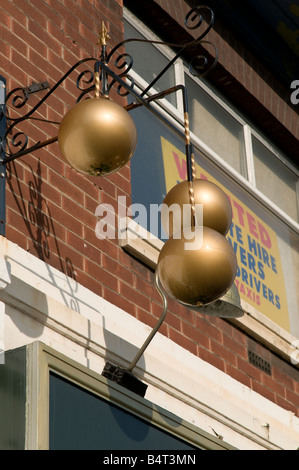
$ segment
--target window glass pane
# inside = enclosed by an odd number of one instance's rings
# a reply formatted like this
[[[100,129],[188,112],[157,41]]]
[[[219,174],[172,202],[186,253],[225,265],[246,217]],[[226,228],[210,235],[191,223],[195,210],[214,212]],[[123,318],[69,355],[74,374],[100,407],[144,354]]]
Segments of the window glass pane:
[[[185,80],[188,96],[189,107],[190,127],[191,131],[239,173],[246,177],[246,169],[243,148],[242,125],[237,121],[186,74]]]
[[[170,61],[151,44],[135,42],[130,42],[125,45],[126,52],[132,56],[133,60],[133,70],[149,84],[153,81],[169,62]],[[163,91],[175,85],[175,80],[174,69],[172,66],[157,82],[154,86],[154,89],[158,92]],[[144,39],[144,37],[131,25],[126,21],[124,22],[125,30],[125,39]],[[165,98],[176,107],[176,95],[172,93]]]
[[[166,181],[164,169],[162,146],[162,138],[167,141],[175,143],[180,152],[184,152],[185,146],[185,141],[183,137],[181,138],[170,128],[163,124],[158,117],[143,107],[132,110],[130,113],[136,125],[138,138],[135,152],[130,162],[131,174],[131,186],[133,207],[137,208],[140,203],[145,209],[145,213],[137,212],[137,216],[133,217],[135,221],[155,236],[163,240],[168,238],[163,229],[161,224],[160,211],[160,207],[166,195]],[[174,154],[179,170],[179,179],[186,179],[187,175],[187,170],[184,164],[186,162],[181,163],[178,156]]]
[[[279,207],[291,217],[295,220],[298,220],[297,196],[296,191],[296,184],[297,178],[294,172],[293,172],[285,165],[268,149],[257,139],[253,135],[252,139],[254,160],[255,169],[256,185],[259,190],[260,190]]]
[[[49,423],[49,446],[50,450],[129,450],[164,449],[190,450],[195,449],[192,445],[120,408],[92,393],[52,373],[50,377]]]

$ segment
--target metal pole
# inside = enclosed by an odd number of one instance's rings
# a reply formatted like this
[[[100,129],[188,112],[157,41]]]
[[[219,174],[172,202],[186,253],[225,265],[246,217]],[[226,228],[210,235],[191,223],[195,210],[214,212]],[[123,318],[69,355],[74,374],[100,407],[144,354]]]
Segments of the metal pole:
[[[153,338],[157,332],[164,320],[167,312],[167,299],[159,284],[158,274],[156,270],[155,277],[155,286],[160,294],[162,298],[163,302],[163,311],[161,316],[159,320],[142,346],[133,360],[129,366],[126,370],[130,372],[132,372],[133,368],[134,368],[146,349]]]

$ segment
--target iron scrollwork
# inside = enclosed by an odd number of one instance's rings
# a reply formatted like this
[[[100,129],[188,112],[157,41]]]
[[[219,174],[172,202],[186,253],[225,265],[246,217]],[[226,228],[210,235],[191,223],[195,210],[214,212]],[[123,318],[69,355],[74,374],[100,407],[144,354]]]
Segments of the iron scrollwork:
[[[136,38],[127,39],[121,42],[114,47],[107,56],[105,64],[109,66],[110,61],[116,53],[127,44],[131,42],[147,43],[159,45],[164,45],[174,49],[180,49],[163,69],[147,87],[142,91],[141,96],[146,95],[155,84],[175,62],[188,49],[196,48],[199,44],[212,45],[214,58],[211,61],[206,54],[201,54],[194,57],[191,61],[189,65],[190,72],[197,77],[204,77],[214,68],[217,63],[218,59],[217,49],[210,41],[203,40],[206,36],[213,26],[215,18],[212,10],[207,6],[200,6],[191,9],[186,16],[184,22],[186,29],[193,31],[200,29],[204,23],[205,27],[198,37],[184,44],[174,43],[155,40],[151,40]],[[133,66],[133,58],[127,53],[121,53],[114,62],[114,67],[122,72],[117,75],[124,79],[129,80],[133,89],[134,81],[129,73]],[[116,81],[112,79],[108,87],[108,93]],[[118,85],[118,93],[120,94],[121,85]],[[128,92],[122,94],[124,97]]]
[[[133,59],[131,55],[124,51],[125,45],[131,42],[147,43],[167,46],[178,50],[174,56],[156,77],[138,96],[140,104],[148,104],[150,98],[148,92],[174,63],[187,49],[194,50],[200,45],[211,45],[214,50],[214,58],[211,62],[205,54],[196,55],[189,63],[190,71],[193,75],[204,77],[214,68],[218,60],[217,51],[214,45],[204,39],[214,24],[214,12],[207,6],[200,6],[191,9],[184,19],[185,28],[191,31],[203,29],[197,38],[182,44],[137,38],[126,39],[119,43],[107,53],[106,46],[106,39],[110,39],[106,29],[102,24],[101,39],[98,43],[102,46],[100,58],[89,57],[76,62],[63,76],[43,97],[30,111],[20,117],[12,118],[8,110],[19,110],[26,105],[31,91],[29,87],[23,88],[17,87],[7,95],[6,104],[0,111],[0,121],[4,116],[7,120],[7,128],[4,136],[0,144],[3,157],[2,163],[6,163],[47,145],[57,140],[57,137],[28,146],[29,138],[25,133],[15,127],[25,120],[34,119],[33,115],[40,107],[70,75],[76,69],[82,64],[93,63],[93,67],[80,72],[77,78],[76,86],[79,91],[78,102],[85,97],[95,89],[95,74],[99,71],[102,88],[102,94],[109,94],[113,86],[117,84],[117,93],[121,96],[126,96],[131,93],[136,96],[136,92],[133,92],[134,80],[130,75],[133,65]],[[164,94],[156,94],[157,100]],[[147,102],[143,100],[147,94]],[[44,84],[43,89],[49,88]],[[117,53],[116,60],[112,61]],[[51,121],[46,122],[59,123]]]
[[[6,131],[0,143],[2,154],[5,157],[1,163],[6,163],[36,150],[57,140],[57,137],[48,140],[44,142],[38,142],[29,147],[28,146],[29,138],[26,133],[16,129],[17,126],[24,121],[32,119],[42,120],[34,117],[33,114],[39,109],[64,81],[68,78],[70,74],[82,64],[91,61],[97,62],[99,59],[88,57],[90,58],[83,59],[74,64],[52,88],[44,95],[32,109],[22,116],[13,118],[8,111],[17,110],[23,107],[27,104],[29,97],[28,87],[24,88],[16,88],[9,92],[6,98],[6,103],[0,114],[0,120],[5,117],[8,123]],[[51,123],[60,124],[56,122],[44,120]]]

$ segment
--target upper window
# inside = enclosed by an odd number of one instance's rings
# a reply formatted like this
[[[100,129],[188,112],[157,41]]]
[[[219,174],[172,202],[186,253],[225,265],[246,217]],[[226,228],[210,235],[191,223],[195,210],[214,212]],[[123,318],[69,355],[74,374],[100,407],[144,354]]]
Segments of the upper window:
[[[163,91],[177,84],[185,85],[188,93],[190,128],[193,143],[222,168],[229,172],[238,181],[246,184],[253,193],[273,210],[278,210],[279,214],[293,226],[295,221],[296,228],[299,220],[298,209],[298,180],[299,172],[289,160],[259,133],[252,126],[246,119],[237,112],[203,81],[191,75],[180,59],[155,84],[150,93]],[[144,89],[157,75],[169,61],[174,53],[166,47],[160,45],[129,42],[126,46],[126,50],[134,59],[132,75],[136,85]],[[159,102],[168,116],[176,120],[178,126],[183,124],[182,119],[183,111],[179,93],[171,94]],[[143,26],[141,35],[135,19],[125,20],[125,38],[144,38],[154,40],[159,39]]]
[[[297,205],[298,171],[285,156],[268,141],[242,116],[214,90],[203,81],[193,77],[179,59],[169,73],[155,83],[152,94],[170,88],[174,83],[186,85],[188,97],[191,138],[195,151],[196,177],[210,180],[222,188],[230,199],[233,213],[232,224],[227,237],[236,252],[238,269],[235,281],[247,313],[252,308],[271,319],[274,323],[298,338],[299,332],[299,294],[297,289],[299,260],[298,245],[298,209]],[[168,97],[151,104],[158,108],[160,119],[143,106],[129,111],[136,124],[138,139],[136,150],[131,160],[132,216],[135,222],[162,241],[167,238],[161,227],[159,209],[166,195],[175,184],[186,179],[187,175],[182,97],[179,91],[172,100]],[[126,51],[133,56],[133,68],[130,72],[136,85],[145,90],[154,77],[162,70],[172,53],[167,49],[149,44],[145,55],[144,43],[137,43],[132,49],[133,41],[126,44]],[[128,16],[132,24],[125,23],[126,38],[138,38],[141,30],[146,38],[157,39],[134,19]]]
[[[207,92],[202,88],[191,78],[185,74],[185,84],[188,93],[190,124],[190,128],[194,135],[199,137],[202,140],[215,152],[239,173],[245,177],[247,176],[245,157],[243,150],[243,126],[238,120]]]
[[[142,57],[140,57],[140,52],[141,50],[140,43],[136,42],[132,42],[126,45],[126,49],[134,59],[134,72],[139,75],[140,78],[144,80],[144,84],[149,84],[156,78],[159,71],[167,65],[170,59],[162,53],[157,47],[153,47],[151,44],[145,43],[142,44]],[[176,80],[175,75],[174,68],[170,68],[159,80],[156,85],[156,91],[159,92],[171,87],[175,85]],[[129,22],[125,22],[125,38],[145,39]],[[174,94],[170,94],[166,99],[175,106],[177,106],[176,97]]]
[[[298,177],[292,169],[282,161],[265,145],[256,137],[252,135],[252,146],[254,161],[256,187],[268,197],[279,207],[294,220],[298,220],[297,193],[297,187]]]

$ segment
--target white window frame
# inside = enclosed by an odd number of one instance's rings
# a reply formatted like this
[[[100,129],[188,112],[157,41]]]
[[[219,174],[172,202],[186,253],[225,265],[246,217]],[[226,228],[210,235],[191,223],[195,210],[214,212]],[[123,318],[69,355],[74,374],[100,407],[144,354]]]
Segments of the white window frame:
[[[293,172],[297,177],[297,208],[299,212],[299,170],[270,142],[250,123],[244,119],[241,115],[220,97],[218,93],[209,86],[202,80],[193,76],[185,66],[182,60],[178,59],[174,65],[175,80],[177,85],[185,85],[185,73],[192,79],[224,109],[236,120],[240,123],[243,129],[243,139],[247,179],[226,162],[215,152],[197,136],[191,131],[191,138],[194,145],[205,154],[206,157],[232,178],[268,209],[277,216],[293,230],[297,233],[299,232],[299,223],[289,216],[261,191],[256,186],[253,154],[251,137],[254,136],[277,158]],[[183,132],[184,128],[183,113],[183,106],[181,94],[177,92],[177,108],[164,98],[157,103],[150,103],[157,108],[171,123],[175,125]],[[160,40],[157,36],[129,11],[124,8],[124,18],[147,39],[154,40]],[[131,69],[130,74],[134,80],[136,86],[143,89],[149,84],[144,80]],[[173,57],[174,53],[166,46],[153,44],[163,55],[169,59]],[[150,94],[156,93],[155,89],[151,88]]]
[[[195,447],[199,450],[235,450],[235,447],[190,423],[161,407],[157,407],[150,401],[133,393],[120,385],[107,379],[94,371],[41,342],[36,341],[26,346],[26,405],[25,428],[25,449],[32,450],[49,450],[49,401],[50,387],[49,378],[51,372],[93,394],[118,407],[153,426]]]

